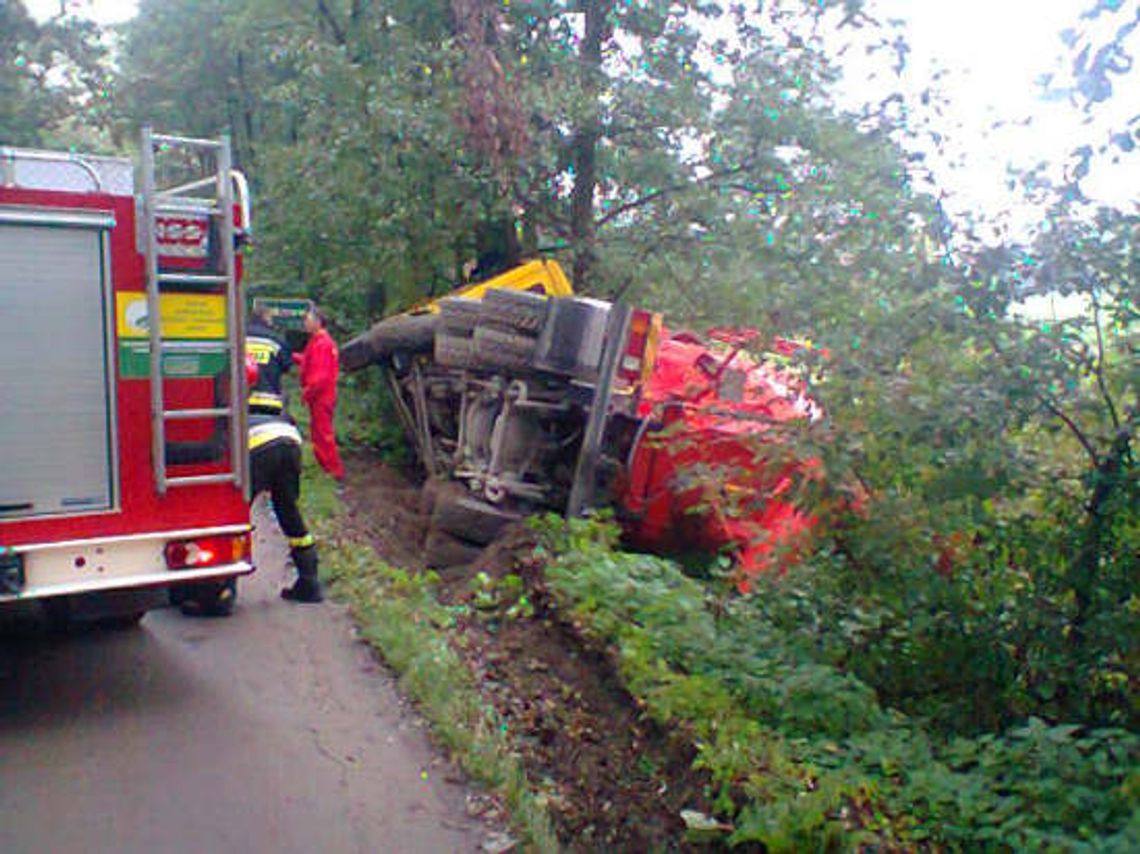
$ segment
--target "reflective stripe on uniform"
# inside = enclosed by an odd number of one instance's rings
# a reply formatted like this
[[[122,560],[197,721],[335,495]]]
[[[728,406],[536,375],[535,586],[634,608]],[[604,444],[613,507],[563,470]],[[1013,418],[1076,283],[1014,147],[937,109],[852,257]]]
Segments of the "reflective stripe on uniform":
[[[315,543],[315,537],[310,533],[300,537],[288,537],[288,546],[291,548],[302,548],[314,545]]]
[[[281,421],[272,421],[251,426],[249,433],[249,450],[252,451],[272,441],[279,439],[284,439],[298,445],[302,445],[302,437],[296,427],[291,424]]]
[[[246,341],[246,352],[253,355],[258,364],[262,365],[267,364],[280,352],[281,348],[279,343],[270,339],[259,337],[249,336]]]
[[[280,411],[283,409],[283,396],[272,392],[263,391],[257,390],[250,393],[248,401],[249,406],[254,407],[258,407]]]

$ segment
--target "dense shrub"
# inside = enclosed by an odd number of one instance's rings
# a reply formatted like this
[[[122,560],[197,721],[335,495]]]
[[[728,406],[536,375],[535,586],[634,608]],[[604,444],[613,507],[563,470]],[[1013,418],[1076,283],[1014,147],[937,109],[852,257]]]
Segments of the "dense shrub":
[[[540,525],[550,559],[544,576],[556,601],[587,636],[616,650],[626,684],[658,721],[690,733],[698,750],[697,764],[711,773],[718,807],[736,823],[731,842],[761,841],[771,850],[829,850],[859,841],[1004,850],[1130,850],[1140,843],[1140,738],[1125,728],[1053,722],[1034,716],[980,735],[954,736],[953,729],[978,733],[984,721],[971,713],[974,676],[984,674],[995,697],[1012,697],[993,663],[971,663],[970,654],[982,654],[987,631],[1000,641],[1008,620],[987,618],[985,601],[966,608],[966,620],[953,610],[972,604],[965,594],[969,579],[943,579],[898,600],[854,589],[841,566],[819,563],[785,579],[770,581],[749,598],[737,598],[684,575],[676,565],[660,558],[614,551],[614,531],[599,523],[549,520]],[[1019,656],[1012,653],[998,659],[1008,675],[1018,673]],[[1004,710],[993,722],[1013,711],[987,695],[979,701]],[[917,604],[913,632],[901,607]],[[954,721],[955,710],[971,718],[965,723]],[[955,681],[951,665],[965,670]],[[890,675],[896,660],[903,674]]]

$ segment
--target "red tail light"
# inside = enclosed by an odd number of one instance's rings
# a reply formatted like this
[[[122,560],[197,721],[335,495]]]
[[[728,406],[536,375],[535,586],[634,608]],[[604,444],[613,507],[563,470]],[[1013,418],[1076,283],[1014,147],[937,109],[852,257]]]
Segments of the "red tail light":
[[[204,568],[235,563],[246,560],[250,555],[249,533],[237,535],[215,536],[169,542],[165,547],[164,554],[168,568],[173,570],[182,569]]]
[[[656,354],[662,321],[662,316],[642,309],[635,309],[631,315],[628,339],[617,373],[618,382],[628,386],[635,387],[641,384],[651,371]]]

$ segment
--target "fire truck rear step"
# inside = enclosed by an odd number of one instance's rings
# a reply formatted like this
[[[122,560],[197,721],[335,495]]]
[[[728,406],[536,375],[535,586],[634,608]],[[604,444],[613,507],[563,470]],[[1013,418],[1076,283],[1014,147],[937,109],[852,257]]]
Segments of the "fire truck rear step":
[[[168,420],[188,420],[212,418],[227,418],[233,416],[233,410],[227,407],[223,408],[185,409],[167,410],[163,412],[163,416]]]
[[[188,486],[221,483],[233,483],[238,482],[238,475],[232,472],[216,474],[174,477],[167,477],[166,482],[168,486]]]

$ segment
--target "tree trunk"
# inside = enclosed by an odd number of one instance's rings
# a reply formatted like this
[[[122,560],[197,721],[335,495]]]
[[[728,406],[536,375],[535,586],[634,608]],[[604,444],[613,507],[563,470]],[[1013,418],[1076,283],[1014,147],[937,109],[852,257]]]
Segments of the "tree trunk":
[[[602,73],[602,47],[607,31],[608,0],[583,0],[582,7],[585,14],[584,31],[579,56],[580,81],[585,98],[589,106],[574,136],[571,155],[574,172],[574,184],[571,197],[571,233],[574,249],[573,276],[575,287],[589,288],[596,260],[596,224],[594,218],[594,197],[597,185],[597,146],[601,133],[601,111],[599,101],[599,90]]]
[[[1093,488],[1086,507],[1086,525],[1082,535],[1081,547],[1070,568],[1068,581],[1074,595],[1077,608],[1072,625],[1073,633],[1072,638],[1078,645],[1083,639],[1083,627],[1089,616],[1094,603],[1095,588],[1099,580],[1103,535],[1106,523],[1105,508],[1113,494],[1121,484],[1123,473],[1131,453],[1131,436],[1123,431],[1116,437],[1111,448],[1093,474]]]

